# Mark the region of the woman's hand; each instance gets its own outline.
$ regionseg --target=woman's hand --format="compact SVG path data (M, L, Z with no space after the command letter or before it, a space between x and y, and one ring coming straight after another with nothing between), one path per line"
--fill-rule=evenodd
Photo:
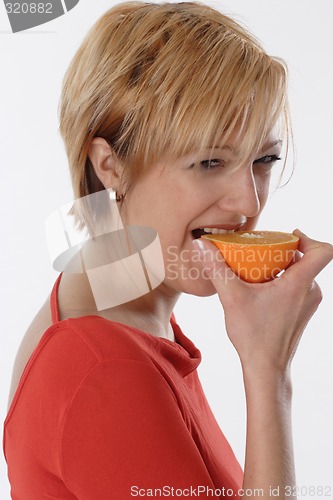
M238 353L244 370L271 370L281 374L288 368L296 349L302 333L305 327L321 301L322 297L318 284L314 281L316 276L333 259L333 248L330 244L312 240L298 230L293 232L300 238L299 249L292 264L288 268L280 277L266 283L254 284L245 282L238 278L221 258L216 259L211 257L220 253L212 243L200 239L203 262L205 273L215 286L224 309L227 333Z

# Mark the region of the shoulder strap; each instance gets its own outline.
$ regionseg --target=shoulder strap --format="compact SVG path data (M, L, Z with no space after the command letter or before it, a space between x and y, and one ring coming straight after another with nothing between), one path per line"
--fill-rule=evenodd
M50 298L50 305L52 321L52 324L56 323L60 321L60 317L58 305L58 290L62 275L62 273L61 272L55 283L52 290Z

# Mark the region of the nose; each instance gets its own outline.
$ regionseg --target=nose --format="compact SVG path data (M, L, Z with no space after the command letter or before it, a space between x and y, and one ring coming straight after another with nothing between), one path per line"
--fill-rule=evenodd
M254 177L252 168L246 167L239 167L230 177L227 190L224 190L224 195L219 202L219 204L223 209L249 217L255 217L260 211L261 206L255 177Z

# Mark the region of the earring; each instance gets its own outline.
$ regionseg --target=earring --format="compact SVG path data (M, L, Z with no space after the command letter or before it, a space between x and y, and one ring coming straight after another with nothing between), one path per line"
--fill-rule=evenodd
M116 199L117 202L122 202L124 200L125 196L124 194L120 194L120 195L116 192L118 191L115 191Z
M114 198L116 201L117 202L122 202L124 200L125 196L124 194L118 194L117 190L115 188L111 187L110 189L111 189L114 196L113 200Z

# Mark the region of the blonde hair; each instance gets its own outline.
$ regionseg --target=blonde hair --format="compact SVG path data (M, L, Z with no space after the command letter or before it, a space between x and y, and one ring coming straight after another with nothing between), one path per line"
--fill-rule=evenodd
M105 13L88 32L65 74L60 103L60 130L67 152L75 197L81 197L105 189L94 171L88 156L88 149L93 138L97 136L105 138L123 165L127 184L164 154L178 157L193 151L203 151L216 145L223 146L234 131L240 131L242 156L247 158L260 147L270 131L279 119L287 138L289 131L287 92L287 68L282 60L268 55L254 36L232 19L209 7L197 2L165 3L126 2L116 5Z

